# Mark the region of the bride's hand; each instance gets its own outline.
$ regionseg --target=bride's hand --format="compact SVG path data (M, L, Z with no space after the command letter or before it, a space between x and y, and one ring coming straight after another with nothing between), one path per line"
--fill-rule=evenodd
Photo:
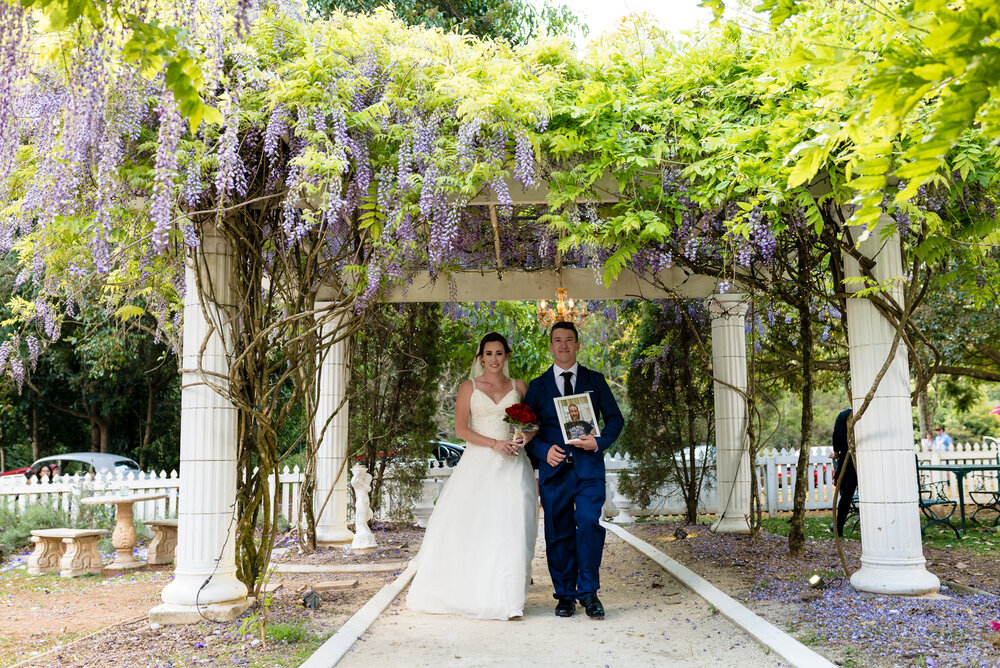
M499 440L495 439L491 448L499 454L506 456L511 456L517 454L517 446L514 442L507 440Z

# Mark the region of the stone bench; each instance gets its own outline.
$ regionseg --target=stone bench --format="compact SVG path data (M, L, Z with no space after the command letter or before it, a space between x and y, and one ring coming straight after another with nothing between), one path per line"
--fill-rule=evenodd
M108 532L102 530L57 528L49 529L33 530L31 539L35 544L35 549L28 559L28 573L36 575L57 571L63 577L72 577L92 573L100 573L104 564L97 546L98 540Z
M177 543L177 520L152 520L144 523L153 530L154 537L149 546L147 563L150 565L167 564L174 562L174 555Z

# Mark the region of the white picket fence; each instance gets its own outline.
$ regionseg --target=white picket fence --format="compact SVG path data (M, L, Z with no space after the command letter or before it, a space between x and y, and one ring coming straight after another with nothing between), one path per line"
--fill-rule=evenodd
M79 499L100 494L159 493L167 494L165 499L134 503L134 517L142 521L177 517L180 480L177 471L168 472L162 471L157 474L116 473L100 474L96 476L66 475L27 481L23 476L0 477L0 506L16 513L22 512L28 505L41 503L61 508L75 518L80 509ZM304 474L297 465L290 470L287 466L276 475L272 474L269 479L272 502L278 505L279 514L293 525L299 520L300 495ZM378 518L398 517L409 514L409 507L402 509L402 491L390 481L376 514ZM349 517L353 518L354 508L349 507Z
M57 480L27 483L20 475L0 479L0 504L19 512L29 504L42 502L56 504L69 512L75 512L75 499L94 494L124 492L161 492L167 495L165 499L135 504L135 516L142 521L176 516L180 479L176 471L169 474L162 472L144 477L122 474L95 477L61 476ZM798 454L798 450L768 450L758 455L756 468L761 504L769 516L792 509ZM388 481L374 515L380 519L397 519L428 514L452 470L429 459L425 478L415 503L406 498L400 486ZM986 436L981 442L956 444L947 452L925 451L917 444L914 452L919 462L929 464L952 463L994 464L1000 461L1000 440ZM835 481L831 448L813 447L810 455L806 509L827 509L831 507ZM279 507L279 514L293 524L298 522L301 484L304 476L299 467L285 468L276 476L272 474L269 484L273 500ZM633 516L675 515L686 512L683 497L678 486L667 484L655 495L647 507L631 507L629 511ZM605 456L607 498L604 515L612 518L617 511L614 505L618 477L634 465L628 455ZM717 511L718 497L714 466L710 466L706 472L699 500L699 513L709 514ZM965 492L980 490L997 491L997 475L966 476ZM954 476L947 473L924 474L928 479L944 481L952 499L958 497ZM349 506L348 515L353 518L353 506Z
M940 452L932 449L925 449L918 445L916 450L918 461L922 464L1000 464L1000 440L992 437L985 437L979 442L956 443L946 452ZM982 491L998 492L998 477L996 473L987 472L985 473L971 473L965 477L964 484L966 502L972 501L969 492ZM925 479L932 482L943 482L950 498L958 500L958 490L955 476L947 472L922 472Z
M134 516L142 521L176 517L180 480L176 471L169 473L162 471L158 474L138 475L134 472L90 475L62 475L50 480L34 478L30 481L19 475L0 477L0 506L18 513L33 504L42 503L61 508L74 517L80 510L79 499L100 494L163 493L166 497L158 500L139 502L133 505Z

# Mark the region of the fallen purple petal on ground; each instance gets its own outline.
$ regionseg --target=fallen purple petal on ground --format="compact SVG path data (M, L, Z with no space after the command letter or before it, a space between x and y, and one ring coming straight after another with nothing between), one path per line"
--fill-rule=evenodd
M840 648L849 643L856 653L896 665L912 665L921 656L925 665L946 666L996 666L1000 659L978 620L1000 618L1000 597L981 594L963 594L941 587L947 599L932 599L879 595L855 590L844 576L832 544L806 543L806 558L798 559L788 556L787 538L763 531L758 537L711 533L706 525L698 525L696 536L686 539L687 547L695 561L742 572L755 585L736 596L754 610L754 602L777 603L796 608L804 622L798 624L792 635L799 637L810 634L820 643ZM653 538L671 536L680 523L637 524L637 534ZM818 570L828 582L818 597L803 601L803 594L818 591L810 589L807 578ZM859 567L856 556L848 555L852 571ZM766 606L760 614L766 617ZM851 548L857 552L857 542Z

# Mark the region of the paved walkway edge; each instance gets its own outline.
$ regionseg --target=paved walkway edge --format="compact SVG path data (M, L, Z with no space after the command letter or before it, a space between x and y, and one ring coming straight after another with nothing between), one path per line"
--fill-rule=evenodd
M832 668L836 665L760 617L738 602L686 567L618 525L602 522L602 526L614 533L643 554L656 562L676 579L717 609L720 613L751 636L759 643L793 666L805 668L828 667Z
M386 572L398 570L407 567L408 561L401 561L378 564L346 564L320 565L271 563L268 568L277 573L355 573Z
M413 559L403 573L391 583L387 584L347 621L336 633L326 640L299 668L331 668L339 662L362 634L366 631L409 583L416 572L416 563Z

